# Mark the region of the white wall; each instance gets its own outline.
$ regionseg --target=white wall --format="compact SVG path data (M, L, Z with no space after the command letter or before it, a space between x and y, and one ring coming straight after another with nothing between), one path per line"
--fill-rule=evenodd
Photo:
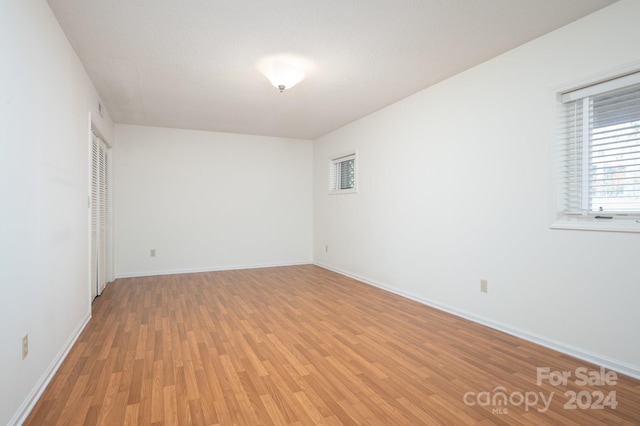
M314 261L389 289L592 359L640 377L640 342L638 338L640 287L640 234L557 230L549 230L550 156L554 126L555 88L637 61L640 68L640 1L628 0L614 5L494 59L318 139L314 146ZM328 195L328 157L354 148L358 149L359 193L351 195ZM489 293L480 293L480 279L488 279Z
M116 125L117 147L115 151L115 260L116 276L143 275L304 263L312 262L312 141L125 125ZM156 249L156 257L150 257L150 249Z
M0 215L0 424L18 421L66 349L90 315L88 256L89 235L87 202L89 179L88 169L89 111L97 118L95 123L108 141L112 143L113 125L108 117L101 119L97 113L98 95L45 1L0 1L0 141L2 148L0 159L2 205ZM21 338L29 333L29 356L21 360Z

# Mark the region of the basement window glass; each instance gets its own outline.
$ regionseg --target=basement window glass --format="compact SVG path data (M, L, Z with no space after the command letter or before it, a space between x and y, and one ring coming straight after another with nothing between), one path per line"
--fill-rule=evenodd
M355 152L334 157L330 160L330 193L334 194L345 193L356 193L356 157Z
M556 222L553 227L580 229L589 229L640 232L640 153L640 71L628 75L560 94L557 185Z

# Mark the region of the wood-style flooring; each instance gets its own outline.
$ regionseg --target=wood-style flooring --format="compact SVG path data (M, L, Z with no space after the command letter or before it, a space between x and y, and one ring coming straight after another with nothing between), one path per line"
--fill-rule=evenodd
M29 425L324 425L478 425L589 425L640 424L640 381L612 372L602 378L598 367L384 291L312 265L123 279L118 279L93 304L93 317L24 424ZM550 372L571 372L566 385L549 383L561 377ZM537 383L538 368L549 368L550 378ZM580 376L590 377L592 385L581 385Z

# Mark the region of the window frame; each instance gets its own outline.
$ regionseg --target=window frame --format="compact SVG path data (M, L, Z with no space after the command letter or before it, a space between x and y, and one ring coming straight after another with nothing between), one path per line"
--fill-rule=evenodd
M358 169L357 152L354 150L337 155L331 156L329 159L329 195L348 194L358 193ZM354 175L354 180L353 187L344 189L336 188L336 168L339 164L353 159Z
M566 206L561 197L564 190L562 180L564 176L560 169L561 157L560 152L565 142L560 136L563 131L562 127L565 123L561 118L564 108L563 97L568 93L589 90L589 87L599 85L608 81L615 80L636 73L640 73L640 63L635 63L626 67L589 77L554 89L555 101L555 122L554 135L550 151L552 168L551 184L552 188L550 192L551 197L550 224L550 229L564 229L640 233L640 213L606 213L590 212L586 214L571 214L564 211ZM603 215L608 218L596 218Z

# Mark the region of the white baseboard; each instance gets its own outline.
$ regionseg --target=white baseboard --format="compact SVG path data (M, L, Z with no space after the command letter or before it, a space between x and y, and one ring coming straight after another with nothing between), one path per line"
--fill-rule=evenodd
M8 423L8 425L22 425L43 393L73 346L91 318L91 310L86 315L56 356L48 368L39 380L28 396Z
M502 323L455 308L451 306L416 296L368 279L349 272L338 269L318 262L314 262L315 265L332 271L364 283L415 301L437 309L469 320L474 322L523 339L557 351L574 357L640 380L640 366L630 364L595 353L570 345L540 336Z
M276 267L295 266L312 264L311 260L306 262L288 263L270 263L264 264L238 265L209 267L187 268L164 270L145 271L129 273L117 273L115 276L116 279L121 278L127 278L151 276L168 275L194 273L223 271L234 270L252 269Z

